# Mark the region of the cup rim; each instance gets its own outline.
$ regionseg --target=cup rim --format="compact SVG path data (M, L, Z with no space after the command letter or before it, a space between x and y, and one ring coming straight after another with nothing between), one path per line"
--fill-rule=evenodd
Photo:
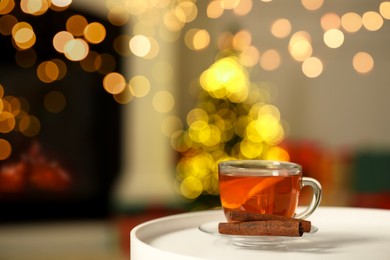
M249 175L260 176L258 175L267 176L271 176L294 175L298 175L302 173L302 166L296 163L284 161L270 160L228 160L226 161L222 161L218 163L219 173L225 175L243 175L241 176Z

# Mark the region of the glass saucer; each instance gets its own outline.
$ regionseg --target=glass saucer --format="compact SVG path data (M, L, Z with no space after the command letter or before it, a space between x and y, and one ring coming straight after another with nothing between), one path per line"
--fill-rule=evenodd
M228 243L234 246L243 247L257 248L278 247L283 247L289 242L298 241L305 237L315 234L318 230L318 228L312 225L310 232L305 232L302 237L275 236L254 236L232 235L220 234L218 230L218 226L219 222L217 220L212 222L208 222L203 224L198 227L199 230L205 233L216 236L216 237L226 239Z

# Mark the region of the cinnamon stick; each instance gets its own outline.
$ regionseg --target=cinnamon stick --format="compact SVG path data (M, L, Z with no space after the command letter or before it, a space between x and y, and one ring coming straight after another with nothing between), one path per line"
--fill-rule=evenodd
M255 236L282 236L297 237L303 235L303 230L301 222L293 221L269 220L264 221L259 221L237 222L229 222L227 223L221 222L218 227L219 233L223 234L232 235Z
M310 232L311 230L311 222L307 220L297 219L278 215L266 214L254 213L250 212L238 211L230 211L228 217L231 221L235 222L260 221L274 220L287 221L293 221L300 222L302 226L304 232Z

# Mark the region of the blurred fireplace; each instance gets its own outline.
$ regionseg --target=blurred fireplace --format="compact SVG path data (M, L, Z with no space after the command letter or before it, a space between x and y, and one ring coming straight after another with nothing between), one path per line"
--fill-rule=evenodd
M52 45L52 38L56 33L65 29L66 19L75 14L80 14L90 22L98 21L105 26L107 34L105 40L101 43L89 47L93 51L110 55L115 59L115 71L121 71L120 56L114 51L113 40L121 34L121 29L96 16L68 8L60 12L49 11L42 16L32 16L12 11L19 21L27 21L33 26L37 39L34 48L37 60L31 68L21 68L15 61L16 48L13 46L11 36L0 35L0 83L4 91L3 99L10 99L15 97L21 102L27 103L28 113L40 121L40 130L37 135L27 136L16 130L6 133L0 133L0 138L8 141L12 147L12 153L10 157L0 162L0 222L53 220L60 219L101 218L110 215L109 201L113 183L120 170L120 151L121 107L104 89L102 84L104 73L84 71L78 62L69 61L61 54L56 52ZM67 73L63 79L48 84L39 80L36 73L38 66L41 62L55 58L61 59L66 63ZM46 96L52 92L61 93L66 101L65 107L58 113L49 112L44 105Z

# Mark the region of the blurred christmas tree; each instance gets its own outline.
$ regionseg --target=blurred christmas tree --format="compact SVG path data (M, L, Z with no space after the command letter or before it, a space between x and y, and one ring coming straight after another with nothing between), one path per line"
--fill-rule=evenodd
M173 146L180 154L180 159L177 165L178 190L185 197L189 199L196 199L202 196L219 194L217 164L221 161L231 159L262 159L289 160L289 156L286 150L279 146L285 136L285 132L281 122L280 113L277 107L267 103L269 96L261 85L251 82L249 72L242 62L240 52L232 49L222 51L217 59L207 70L203 71L199 78L199 86L200 92L197 102L197 107L191 110L187 116L187 128L173 136L172 140Z

